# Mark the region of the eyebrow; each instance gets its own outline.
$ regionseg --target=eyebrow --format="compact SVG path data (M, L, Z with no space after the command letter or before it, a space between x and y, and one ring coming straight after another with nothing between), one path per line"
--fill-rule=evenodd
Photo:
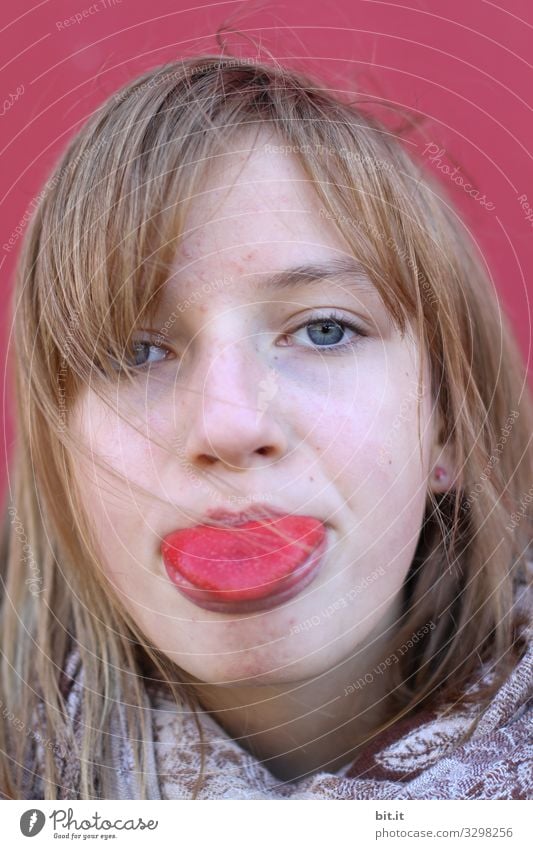
M375 287L370 280L362 264L354 258L333 259L322 263L303 264L271 274L266 273L257 279L256 286L260 292L266 289L275 290L283 290L299 286L304 284L319 287L323 282L341 278L350 278L351 285L356 285L358 289L376 293Z

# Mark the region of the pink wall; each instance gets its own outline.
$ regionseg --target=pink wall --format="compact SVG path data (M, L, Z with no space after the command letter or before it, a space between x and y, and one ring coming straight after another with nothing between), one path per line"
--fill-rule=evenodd
M283 62L305 68L346 89L357 79L359 91L379 93L426 116L425 139L446 152L432 162L426 153L426 162L450 188L493 273L495 285L515 326L524 356L532 366L531 340L533 228L523 196L533 209L532 119L533 5L530 0L392 0L291 0L287 2L185 2L181 0L41 0L2 4L0 15L1 74L0 97L0 266L3 295L8 296L20 240L8 244L70 135L108 94L144 69L184 55L216 49L212 33L228 19L255 40L248 44L242 35L231 37L232 51L256 56L256 43ZM439 161L453 167L486 198L485 206L438 170ZM1 477L13 438L3 380L4 443L0 471ZM2 316L2 366L9 332L6 306ZM424 147L419 137L412 148L422 156Z

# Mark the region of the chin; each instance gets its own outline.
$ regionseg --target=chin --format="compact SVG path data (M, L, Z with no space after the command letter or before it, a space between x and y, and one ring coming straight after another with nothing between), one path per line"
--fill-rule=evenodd
M264 656L259 652L243 652L242 658L237 655L227 655L219 659L213 655L213 663L198 665L192 664L185 659L185 664L176 657L170 657L178 666L198 681L207 684L231 687L272 686L295 683L307 680L323 673L336 664L336 659L321 657L289 657L280 653L278 658L270 646Z

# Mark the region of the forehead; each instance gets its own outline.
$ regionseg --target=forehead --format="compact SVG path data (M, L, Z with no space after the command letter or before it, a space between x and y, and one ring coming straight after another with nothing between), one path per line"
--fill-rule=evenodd
M308 261L318 257L325 247L337 253L349 253L349 248L325 213L318 195L295 154L291 153L272 135L262 132L256 141L248 134L242 134L232 150L211 160L196 195L191 199L185 222L184 233L176 257L177 266L193 262L223 261L230 264L245 262L248 268L255 263L260 265L281 253L287 261L299 262L305 253Z

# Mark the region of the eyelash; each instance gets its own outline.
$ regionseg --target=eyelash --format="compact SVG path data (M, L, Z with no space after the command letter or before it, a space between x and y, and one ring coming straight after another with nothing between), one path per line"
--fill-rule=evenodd
M368 335L362 328L352 321L345 318L340 314L333 310L325 314L314 315L308 318L302 323L286 333L282 335L286 338L300 330L315 325L325 324L331 322L339 326L344 330L348 329L352 331L356 334L356 338L336 345L324 346L313 344L302 346L315 351L325 352L328 354L333 354L352 350L360 344L362 340ZM158 345L152 342L148 339L139 339L133 345L147 345L149 349L154 348L171 353L171 350L162 345ZM135 371L141 370L151 364L130 365L128 366ZM161 361L165 361L168 358L164 357Z

